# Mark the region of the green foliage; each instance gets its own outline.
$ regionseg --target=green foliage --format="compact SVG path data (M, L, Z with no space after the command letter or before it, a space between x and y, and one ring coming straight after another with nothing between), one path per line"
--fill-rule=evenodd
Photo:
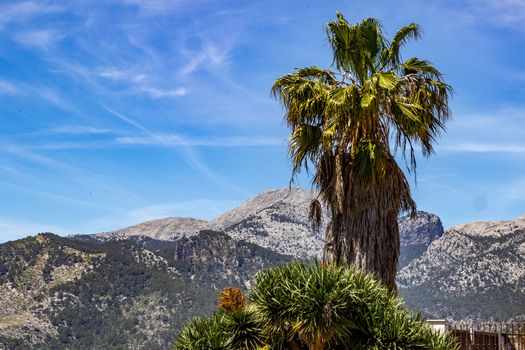
M291 130L289 149L292 166L292 181L302 169L314 168L313 184L320 190L320 198L330 212L332 221L326 232L325 258L358 265L376 273L390 288L395 289L395 278L399 249L397 219L401 211L415 212L416 205L410 193L409 183L393 155L394 149L403 154L408 172L416 170L415 147L419 145L426 157L433 152L433 144L450 116L448 100L452 88L442 81L441 73L427 61L418 58L402 59L400 50L410 40L420 38L419 28L415 23L401 28L390 42L384 35L379 21L373 17L354 24L350 23L338 12L337 19L327 23L327 36L332 49L334 71L313 66L298 69L277 79L272 86L272 94L281 101L286 110L284 119ZM320 206L312 206L311 219L318 219Z
M216 313L210 318L196 317L181 329L177 338L175 348L178 350L197 350L201 349L220 350L229 350L233 349L233 339L224 313Z
M236 241L224 233L204 231L199 235L164 244L154 239L99 242L91 237L64 238L51 234L44 234L0 245L0 285L11 283L32 302L23 304L24 311L49 322L58 332L40 345L30 335L36 331L29 328L20 330L18 339L11 339L9 333L0 332L0 348L17 349L100 349L109 350L135 347L158 350L167 348L186 320L190 317L213 314L218 289L246 280L265 267L287 262L290 258L250 243ZM240 324L237 338L240 343L252 345L253 323L248 322L250 316L242 312L237 315L232 314L229 322ZM53 278L58 276L57 267L61 271L59 277L67 277L71 270L85 269L81 275L59 281ZM158 248L163 250L154 254L143 250L142 244L153 250ZM14 307L11 312L22 312L8 301L7 308Z
M262 344L261 330L255 319L254 313L249 310L239 310L231 312L217 312L210 318L197 317L190 321L187 325L182 328L177 337L174 348L178 350L242 350L258 349Z
M363 273L357 269L345 266L325 265L317 263L295 262L263 271L255 278L255 285L249 296L250 303L247 309L240 312L218 312L210 319L197 318L185 326L179 334L175 346L177 350L196 349L256 349L266 343L273 349L298 349L320 350L324 349L419 350L456 350L456 344L450 336L444 336L434 332L422 322L419 316L404 308L402 301L371 276Z

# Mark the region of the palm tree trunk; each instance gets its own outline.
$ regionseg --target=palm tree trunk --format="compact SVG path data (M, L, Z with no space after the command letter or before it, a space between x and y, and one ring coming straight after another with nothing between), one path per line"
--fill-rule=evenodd
M342 168L335 164L334 169L345 176L336 176L333 185L337 190L333 196L325 199L332 213L332 219L327 229L324 253L324 260L342 262L357 266L367 272L375 274L388 287L396 293L396 285L395 280L400 249L399 229L397 219L401 210L411 210L415 214L415 205L410 197L408 184L401 170L391 156L382 171L368 183L360 181L349 162L347 167Z
M357 266L367 272L375 274L388 287L395 292L397 288L395 281L397 270L398 258L400 249L399 232L397 220L397 213L381 213L378 208L369 207L363 214L353 218L348 223L340 214L333 217L327 231L327 237L324 253L324 260L343 262Z

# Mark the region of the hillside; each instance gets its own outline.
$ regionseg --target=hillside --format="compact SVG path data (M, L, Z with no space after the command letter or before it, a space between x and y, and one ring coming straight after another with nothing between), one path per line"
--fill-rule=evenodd
M206 221L192 218L172 217L149 221L111 232L106 232L95 234L96 237L101 240L112 239L125 239L131 236L147 236L154 239L161 240L175 240L180 238L185 235L188 236L196 234L201 230L209 228L208 222Z
M312 257L319 253L322 246L322 233L313 231L307 221L305 212L313 192L294 189L268 191L210 222L177 218L159 219L107 234L77 236L66 238L45 234L0 245L0 349L93 349L166 349L182 323L192 316L209 313L213 310L218 289L231 285L249 288L251 279L261 269L290 261L292 256L279 253L287 250L297 257ZM400 270L398 277L399 291L411 308L422 310L425 316L462 320L525 320L525 217L511 221L471 223L457 226L445 232L438 217L427 212L418 212L415 218L400 217L401 243ZM213 226L223 231L209 230Z
M145 249L128 241L113 241L98 243L74 240L46 234L0 245L0 349L98 349L166 349L182 323L192 316L210 313L214 308L217 289L231 284L245 286L251 276L261 269L288 261L290 258L247 243L235 241L223 234L209 231L205 231L160 254Z
M272 250L281 254L290 255L300 258L320 257L324 244L324 232L329 219L325 211L322 224L319 230L314 230L308 219L309 205L316 195L315 191L302 189L298 187L264 191L246 202L209 222L195 219L171 217L147 222L135 225L112 232L92 235L96 240L129 239L142 243L149 247L150 242L147 237L167 242L158 244L154 249L171 247L170 241L175 241L184 236L190 237L205 229L224 232L236 240L243 240ZM436 215L420 211L414 220L407 216L400 218L401 250L400 265L404 266L423 252L431 241L443 233L443 229L440 219Z
M525 216L515 220L492 222L477 222L455 226L447 231L441 238L434 240L423 254L401 270L398 276L398 283L400 290L411 307L423 310L426 314L441 318L502 321L506 320L525 321L525 243Z

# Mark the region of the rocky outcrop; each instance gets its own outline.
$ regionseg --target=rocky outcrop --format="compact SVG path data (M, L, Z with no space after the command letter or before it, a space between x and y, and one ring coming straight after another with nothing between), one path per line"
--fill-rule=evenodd
M116 231L99 233L93 236L102 241L107 240L117 240L126 239L132 236L147 236L154 239L161 240L176 240L185 236L189 236L197 234L201 230L205 229L209 226L207 221L192 218L176 217L169 217L150 221L127 227Z
M525 216L512 221L475 222L456 226L450 229L439 238L433 241L425 252L402 269L398 275L398 287L412 307L423 310L429 315L459 319L486 320L513 320L525 319L525 245Z
M399 259L399 267L402 268L421 255L427 249L431 242L443 235L443 227L440 218L433 214L422 211L418 211L414 218L408 215L400 218L399 221L400 239L401 249Z
M328 218L325 211L323 219L323 223L319 229L315 230L308 219L309 208L310 204L317 194L313 191L296 188L265 191L240 206L210 222L210 226L216 230L221 230L237 240L244 240L275 251L280 253L302 258L320 256L324 245L324 232Z
M190 238L184 237L170 244L169 248L153 251L144 248L143 241L111 240L104 242L76 237L72 239L46 234L0 245L0 349L167 349L181 326L191 317L211 313L214 309L218 289L231 285L247 288L250 280L259 270L286 262L292 258L246 242L234 240L223 232L203 231ZM146 244L157 247L163 246L149 237Z
M98 234L92 236L98 240L111 240L132 238L137 241L149 246L150 242L147 237L158 240L175 241L183 237L192 237L202 230L210 230L224 232L236 240L243 240L282 254L303 258L320 257L324 246L324 237L326 226L329 221L328 211L324 209L321 227L316 230L309 221L308 216L310 203L317 197L317 192L296 187L264 191L239 206L209 222L195 219L173 217L155 220L132 226L113 232ZM443 233L443 229L440 219L435 215L424 212L418 212L415 218L404 217L399 220L402 251L402 255L400 259L400 266L404 266L423 252L431 241ZM160 244L163 249L168 246Z
M433 214L423 211L418 211L414 218L408 215L404 216L399 219L400 241L401 245L404 246L423 245L428 246L433 241L441 236L444 231L443 226L439 217Z

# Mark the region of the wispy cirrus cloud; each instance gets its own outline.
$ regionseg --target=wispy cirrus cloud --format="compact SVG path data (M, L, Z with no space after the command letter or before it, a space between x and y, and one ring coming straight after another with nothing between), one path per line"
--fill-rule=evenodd
M190 145L186 144L176 148L176 150L180 152L189 165L190 165L195 169L199 171L211 180L235 191L239 193L247 194L248 192L245 190L225 179L207 166L203 162L198 155ZM106 107L104 107L107 111L121 120L143 132L152 139L162 139L163 135L146 127L129 117ZM176 138L180 136L173 134L172 136Z
M489 153L512 154L516 155L525 154L525 144L523 136L523 130L525 130L525 106L517 105L512 106L506 106L490 111L463 113L454 117L454 119L450 124L446 133L439 143L438 151L472 153Z
M144 15L166 15L171 14L175 12L179 12L182 10L191 8L191 6L197 6L205 4L210 1L204 0L151 0L147 1L139 0L117 0L121 3L125 5L137 7Z
M225 66L229 61L229 52L233 46L232 43L227 40L225 42L217 43L208 42L203 44L203 47L199 50L192 50L185 47L181 47L181 53L186 59L187 63L180 69L179 73L184 76L187 76L192 74L200 69L205 68L209 70Z
M14 84L8 81L0 79L0 95L12 95L16 94L20 92L20 89Z
M240 204L242 200L229 199L231 200L207 198L194 198L196 199L147 204L147 205L132 208L115 215L98 217L83 223L79 223L75 226L58 232L89 234L101 232L107 232L147 221L168 217L190 217L205 220L210 220Z
M138 91L145 93L154 99L169 97L180 97L189 94L189 90L186 88L164 89L153 87L147 86L143 86L133 90Z
M251 137L247 136L213 137L189 137L173 134L160 134L153 136L129 136L116 138L116 142L120 144L127 145L158 146L168 147L191 146L220 147L238 147L261 146L281 146L285 144L285 140L273 137Z
M109 68L101 69L96 73L97 76L108 79L116 81L126 81L138 83L142 81L147 78L147 74L139 72L136 72L132 70L126 70L118 69L114 67Z
M516 29L523 30L523 21L525 21L525 2L518 0L476 0L471 2L478 12L483 12L485 16L485 19L490 21L494 24L512 27Z
M19 32L14 34L14 40L26 47L30 48L34 48L42 50L48 50L54 46L63 36L63 35L54 30L44 29L38 30L32 30Z
M2 243L30 235L34 235L38 233L47 232L51 232L59 234L63 234L68 232L68 229L59 225L45 223L41 223L24 220L16 219L10 217L0 216L0 243Z
M62 125L64 126L59 126L41 130L31 133L33 135L88 135L107 134L111 132L111 130L107 128L100 128L92 126L86 125Z
M458 143L448 143L445 145L440 147L440 151L454 152L473 153L495 153L518 154L525 155L525 144L509 143L499 143L477 142L462 142Z
M32 18L45 15L64 11L65 8L56 4L44 0L42 1L22 1L0 5L0 29L4 29L7 24L14 23L25 22Z

